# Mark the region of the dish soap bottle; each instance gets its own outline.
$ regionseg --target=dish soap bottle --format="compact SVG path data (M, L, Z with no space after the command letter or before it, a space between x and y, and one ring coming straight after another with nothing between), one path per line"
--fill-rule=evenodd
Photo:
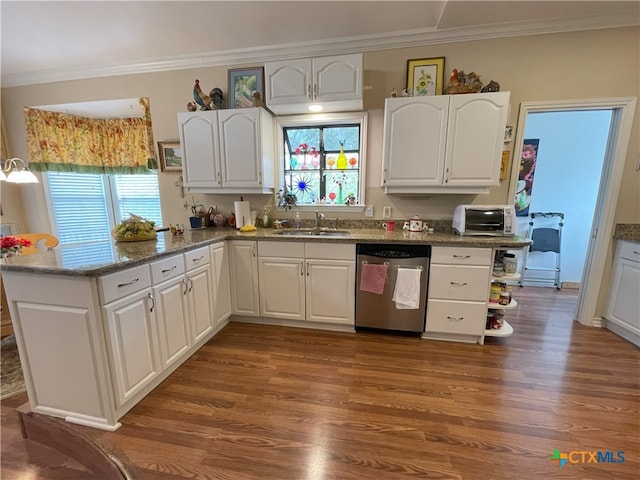
M262 219L263 223L263 228L267 228L269 224L269 217L267 211L267 207L265 206L263 211L263 215Z
M294 226L296 229L300 229L302 226L302 222L300 216L300 212L296 212L295 220L294 222Z

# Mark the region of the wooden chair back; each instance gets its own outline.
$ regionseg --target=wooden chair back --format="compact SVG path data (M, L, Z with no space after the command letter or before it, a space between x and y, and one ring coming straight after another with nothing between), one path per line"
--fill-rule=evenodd
M16 234L15 237L25 239L31 241L31 246L27 247L23 247L20 253L22 255L27 255L39 253L47 250L51 250L59 244L58 239L53 235L46 233L26 233L22 234Z

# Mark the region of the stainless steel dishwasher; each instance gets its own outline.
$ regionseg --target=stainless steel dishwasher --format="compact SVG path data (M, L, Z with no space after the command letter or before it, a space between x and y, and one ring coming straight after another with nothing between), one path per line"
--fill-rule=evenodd
M431 247L427 245L397 244L357 244L356 248L357 258L357 274L355 323L356 329L371 328L409 332L424 332L426 309L427 285L429 276L429 266ZM419 304L417 309L399 309L393 299L399 268L406 269L416 269L420 271L419 278ZM361 289L365 264L386 265L386 280L381 293L374 293Z

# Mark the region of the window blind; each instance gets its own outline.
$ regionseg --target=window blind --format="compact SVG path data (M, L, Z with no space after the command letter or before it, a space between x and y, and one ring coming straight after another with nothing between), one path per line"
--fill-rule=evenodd
M129 217L129 212L154 221L159 226L162 222L157 174L156 173L140 175L121 175L81 174L69 172L52 172L46 172L48 197L57 236L61 245L71 245L102 241L111 241L111 230L123 219Z

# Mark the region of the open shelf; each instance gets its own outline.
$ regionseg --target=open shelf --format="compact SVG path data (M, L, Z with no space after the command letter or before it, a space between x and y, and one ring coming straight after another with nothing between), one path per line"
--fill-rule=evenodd
M511 282L520 280L522 274L518 273L514 273L516 274L506 274L502 276L498 277L496 277L492 275L492 282L501 282L499 281L507 282Z
M491 310L506 310L514 308L518 305L515 299L512 299L510 303L508 305L504 305L493 303L488 303L488 309Z
M506 337L512 335L514 330L512 326L504 319L501 329L485 329L484 335L494 337Z

